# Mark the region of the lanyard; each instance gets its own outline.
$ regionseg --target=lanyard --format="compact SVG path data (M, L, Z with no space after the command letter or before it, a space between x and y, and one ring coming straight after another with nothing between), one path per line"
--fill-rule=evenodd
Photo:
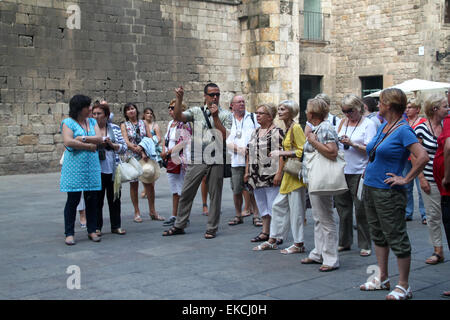
M353 134L358 126L362 118L362 116L361 116L358 121L351 134L349 138L350 141ZM347 131L349 123L349 119L347 122L347 124L345 132L345 134L343 135L347 136Z

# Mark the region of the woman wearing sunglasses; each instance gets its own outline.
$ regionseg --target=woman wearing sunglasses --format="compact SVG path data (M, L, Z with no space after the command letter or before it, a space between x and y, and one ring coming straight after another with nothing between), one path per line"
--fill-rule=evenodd
M338 251L350 250L353 240L353 207L355 207L355 211L358 239L358 245L361 256L369 256L371 253L371 244L369 228L365 212L364 205L357 197L358 186L361 177L368 163L368 156L366 152L366 146L376 134L376 126L373 121L363 116L365 110L363 101L355 95L351 94L345 96L342 102L341 109L347 118L342 120L338 128L339 148L344 151L344 156L346 164L344 169L345 177L349 190L343 194L334 197L336 208L340 217L339 232L339 244Z
M127 103L124 107L123 113L126 121L121 124L122 135L128 147L128 154L138 160L148 158L143 149L139 144L145 136L146 137L153 138L148 125L144 120L138 120L139 112L136 106L131 103ZM139 180L138 179L130 182L130 195L134 209L134 222L140 223L143 221L140 214L138 194ZM150 210L150 216L152 220L164 221L165 219L156 213L154 201L151 201L151 192L150 188L152 187L150 184L144 183L144 187L147 194L147 197Z
M168 109L169 115L172 119L169 123L163 146L163 151L161 154L162 159L166 164L167 176L172 196L173 203L172 214L169 220L163 223L164 226L171 226L175 223L177 214L179 201L183 185L188 162L190 155L189 150L192 132L192 129L189 122L176 121L174 118L174 108L176 100L174 98L170 103ZM186 104L182 103L182 111L185 111L187 108Z

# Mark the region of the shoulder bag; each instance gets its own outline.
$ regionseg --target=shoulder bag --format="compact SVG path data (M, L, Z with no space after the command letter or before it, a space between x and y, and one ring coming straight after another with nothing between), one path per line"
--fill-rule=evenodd
M283 170L285 172L295 177L298 177L302 169L302 164L301 159L300 159L296 157L294 158L288 158L284 165ZM290 136L291 147L291 151L294 151L294 143L293 126L292 124Z
M347 191L348 189L344 173L345 162L344 157L344 153L339 150L336 160L331 160L322 155L321 153L316 150L314 152L306 153L304 159L304 165L309 168L307 180L308 182L308 192L312 195L338 195ZM317 133L320 129L320 125L316 131Z
M166 172L169 173L176 174L180 174L181 170L181 163L179 164L177 164L172 160L171 155L168 155L166 160L163 161L163 165L166 169ZM168 150L170 135L171 127L169 127L168 133L166 139L165 138L165 143L166 151Z

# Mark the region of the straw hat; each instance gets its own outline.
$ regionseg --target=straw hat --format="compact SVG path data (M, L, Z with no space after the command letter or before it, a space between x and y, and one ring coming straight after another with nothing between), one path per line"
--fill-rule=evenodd
M147 162L142 159L139 162L141 165L143 169L143 173L139 178L140 181L144 183L152 183L156 181L159 178L160 174L160 169L158 164L156 161L149 159Z

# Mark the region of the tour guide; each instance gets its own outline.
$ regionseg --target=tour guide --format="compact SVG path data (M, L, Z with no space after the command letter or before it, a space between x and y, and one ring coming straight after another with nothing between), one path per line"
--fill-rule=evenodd
M224 168L223 159L223 144L232 125L232 114L219 106L220 90L218 86L214 83L210 83L205 86L204 91L205 107L193 107L182 113L182 104L184 92L182 86L175 90L176 96L176 102L174 112L174 120L184 122L193 122L192 148L191 153L192 162L188 166L181 195L177 214L177 218L173 227L163 233L163 236L170 236L179 234L183 234L188 222L193 202L203 177L206 175L211 204L205 236L206 239L210 239L215 238L219 223L220 218Z

